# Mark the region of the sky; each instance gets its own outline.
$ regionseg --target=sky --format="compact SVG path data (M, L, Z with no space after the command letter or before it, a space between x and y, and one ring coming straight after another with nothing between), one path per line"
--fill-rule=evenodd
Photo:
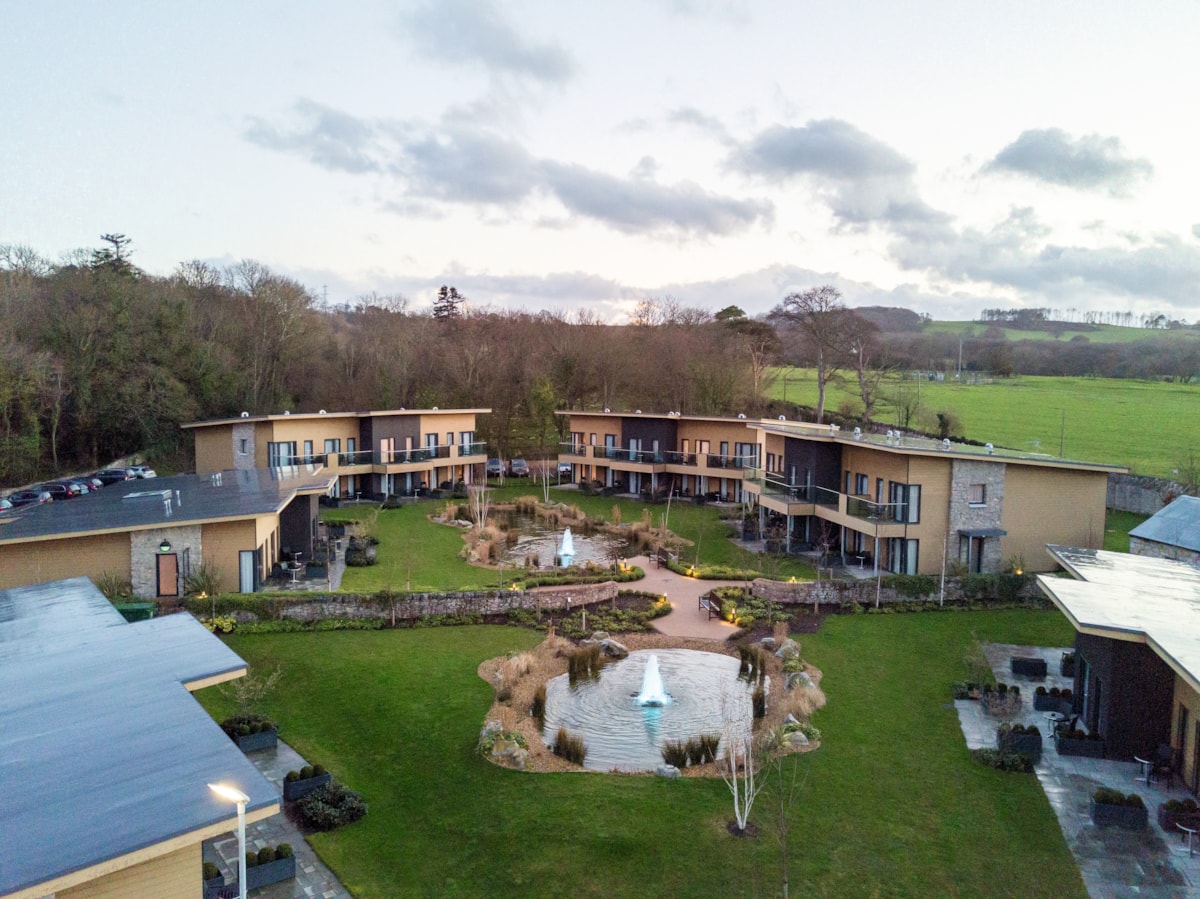
M0 39L0 244L24 244L55 260L114 231L132 238L133 263L158 276L193 258L223 267L251 258L306 285L323 303L352 303L367 294L404 296L412 309L429 309L440 284L454 285L476 309L589 314L622 322L641 298L671 298L686 307L764 314L790 293L833 283L850 306L903 306L939 319L976 319L982 309L1032 307L1200 319L1200 82L1195 53L1200 4L1192 0L1137 5L1105 2L726 2L722 0L345 2L33 3L4 0Z

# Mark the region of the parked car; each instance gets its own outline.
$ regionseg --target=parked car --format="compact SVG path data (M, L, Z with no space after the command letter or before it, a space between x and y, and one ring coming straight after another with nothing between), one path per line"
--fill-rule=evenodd
M19 507L44 503L52 501L53 497L49 492L38 489L31 489L17 492L9 495L7 498L14 507Z
M486 463L485 470L486 477L501 477L504 472L504 468L502 460L498 458L489 458Z
M95 472L93 476L98 479L105 485L122 482L132 478L127 469L121 468L115 468L111 469L105 469Z
M87 485L92 492L99 490L105 486L104 482L99 478L93 475L89 475L75 479Z
M73 496L83 495L91 492L92 486L86 479L80 478L62 478L51 483L61 484L74 491Z
M530 474L530 468L525 459L512 459L509 465L509 475L512 477L528 477Z
M15 507L9 499L5 498L0 498L0 512L3 512L11 510Z
M136 465L126 468L131 477L139 479L150 478L156 477L156 472L148 466L144 465Z
M56 501L65 501L76 497L82 494L82 490L79 485L71 483L53 482L38 485L32 489L47 493Z

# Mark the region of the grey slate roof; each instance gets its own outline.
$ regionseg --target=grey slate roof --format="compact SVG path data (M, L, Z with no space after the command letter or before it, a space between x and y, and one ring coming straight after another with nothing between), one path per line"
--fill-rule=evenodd
M233 783L250 797L249 811L278 804L279 795L187 691L186 684L244 669L246 663L190 616L183 613L129 625L87 578L72 579L0 591L0 826L0 895L23 889L230 819L237 809L211 794L208 782Z
M228 471L215 475L185 475L121 482L78 498L31 507L0 517L0 543L25 539L44 539L75 534L131 530L204 521L244 518L282 510L298 493L325 493L337 477L318 465L280 468Z
M1153 542L1194 551L1200 551L1200 498L1188 496L1181 496L1131 531L1130 536Z

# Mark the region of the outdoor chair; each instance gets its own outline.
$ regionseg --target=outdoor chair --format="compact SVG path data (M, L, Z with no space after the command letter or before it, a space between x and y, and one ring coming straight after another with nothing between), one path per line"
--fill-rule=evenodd
M1068 720L1065 719L1056 726L1055 731L1056 736L1060 736L1071 732L1076 729L1080 715L1075 715Z
M1149 775L1151 783L1165 778L1169 790L1173 785L1173 779L1175 767L1175 750L1170 744L1160 744L1155 754L1152 768Z

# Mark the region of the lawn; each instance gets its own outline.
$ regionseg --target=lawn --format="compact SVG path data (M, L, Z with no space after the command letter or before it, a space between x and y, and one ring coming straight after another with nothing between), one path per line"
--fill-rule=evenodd
M1147 519L1149 516L1109 509L1107 513L1103 548L1110 551L1126 553L1130 552L1129 532Z
M511 568L502 572L472 565L458 558L464 544L461 530L428 521L428 515L441 511L448 501L429 501L378 512L373 531L381 542L376 566L346 569L341 590L348 592L447 590L496 587L521 579ZM720 506L671 503L667 528L693 543L686 555L689 562L760 570L772 577L813 578L813 568L802 561L754 555L729 539L730 525L720 520ZM649 509L654 527L659 527L668 510L666 504L647 505L634 500L582 495L575 489L551 488L551 500L579 506L589 517L612 521L617 508L624 523L642 521L643 509ZM499 503L534 494L541 499L541 490L531 483L514 485L493 489L493 502ZM360 505L322 512L325 521L344 521L375 516L374 506Z
M769 829L756 839L734 839L724 830L732 805L722 782L592 774L532 775L498 769L479 758L473 747L491 694L474 672L480 660L533 644L535 633L509 628L462 628L230 637L229 642L258 672L279 667L284 675L266 709L280 721L282 735L311 761L323 763L369 800L370 815L347 829L313 837L314 846L356 896L776 896L779 883L779 849ZM827 621L820 634L805 637L805 656L824 671L829 705L814 719L825 735L821 750L795 758L805 782L793 811L790 880L794 895L1084 896L1083 885L1036 778L988 770L971 762L948 697L950 683L964 676L963 655L971 638L1067 646L1072 629L1058 612L1005 611L848 616ZM198 695L218 718L227 706L212 688ZM762 798L750 820L767 824L767 802Z
M1104 378L1057 378L1024 376L975 385L956 383L892 379L880 388L881 403L874 418L883 423L898 424L894 410L902 395L912 400L920 390L920 407L926 416L949 411L963 424L959 436L1020 451L1044 453L1054 457L1127 466L1135 473L1170 478L1174 470L1193 467L1197 409L1200 405L1200 385ZM805 405L816 405L817 391L814 370L791 368L777 370L779 377L771 388L771 397ZM835 411L844 401L857 410L862 408L851 383L829 389L826 406Z
M1005 327L999 323L972 321L934 321L926 324L922 329L922 334L951 334L966 337L980 337L998 326L1007 341L1020 341L1024 340L1068 342L1077 335L1083 335L1090 344L1121 344L1147 340L1196 340L1198 336L1195 330L1157 330L1135 327L1107 325L1073 327L1070 323L1055 323L1062 325L1061 333L1057 336L1050 330L1039 331Z

